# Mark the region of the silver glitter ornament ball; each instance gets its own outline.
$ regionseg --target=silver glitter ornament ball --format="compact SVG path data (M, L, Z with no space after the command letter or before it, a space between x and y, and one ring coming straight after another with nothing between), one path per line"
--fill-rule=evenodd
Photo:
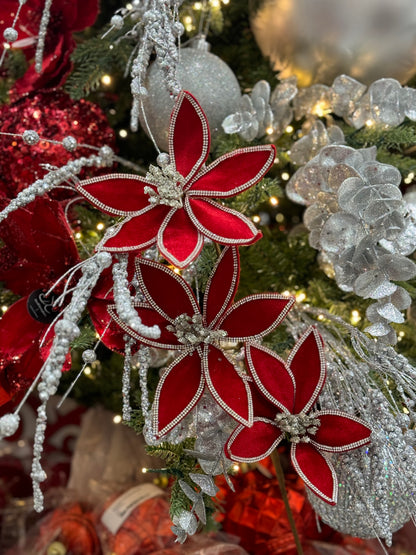
M177 76L182 88L195 96L207 116L212 136L222 129L221 124L225 117L235 111L241 95L239 84L234 74L227 64L215 55L203 49L197 48L185 48L180 51L180 59L177 70ZM170 116L174 103L165 86L163 72L154 62L150 67L146 83L148 95L143 98L143 103L147 121L156 142L161 150L168 151L168 131ZM147 134L146 126L141 116L141 123Z
M252 0L251 26L257 42L264 56L269 57L274 69L280 72L279 79L294 75L298 76L298 85L302 87L317 83L331 84L334 78L344 73L368 84L382 77L393 77L404 83L416 72L416 2L412 0L351 0L347 2L343 0Z

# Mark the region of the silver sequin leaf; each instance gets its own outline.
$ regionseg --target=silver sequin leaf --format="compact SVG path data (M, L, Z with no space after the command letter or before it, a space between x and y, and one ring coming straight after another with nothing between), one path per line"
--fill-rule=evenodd
M377 306L376 307L377 312L385 319L390 322L398 323L399 324L403 323L405 319L403 315L391 302L388 302Z
M401 255L395 254L386 254L381 256L379 260L380 265L385 271L388 275L390 279L397 281L406 281L415 277L416 275L416 264L409 259Z
M187 537L187 532L178 526L174 525L171 527L172 532L176 535L176 542L183 544L186 541Z
M382 298L391 295L396 291L397 287L395 284L390 282L387 277L385 272L379 269L370 270L359 276L354 283L354 292L363 298L381 299Z
M365 230L359 220L355 216L343 212L339 212L331 216L322 228L321 237L321 247L330 253L340 253L345 250L345 249L355 245L365 234Z
M201 488L202 492L210 496L210 497L214 497L220 489L216 486L212 477L204 474L190 473L189 477Z
M400 84L396 79L384 78L376 81L370 85L368 92L371 107L372 117L376 123L382 123L391 126L399 126L404 120L404 111L402 101L402 88Z
M183 480L179 480L179 484L182 490L185 494L192 502L196 502L200 497L200 493L195 491L195 490L191 487Z
M188 511L182 510L180 514L172 518L174 525L178 527L187 533L187 534L192 535L196 532L198 526L198 522L195 516L192 512ZM179 540L181 541L183 534Z

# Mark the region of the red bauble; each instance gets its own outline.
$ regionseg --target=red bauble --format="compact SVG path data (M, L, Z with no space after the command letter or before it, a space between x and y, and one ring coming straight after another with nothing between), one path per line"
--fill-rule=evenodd
M35 95L25 97L12 104L0 107L0 132L22 134L26 129L34 130L42 137L59 141L68 136L73 136L78 142L100 147L104 145L115 146L115 136L102 110L96 105L84 100L74 102L66 93L59 91L48 92L44 91ZM60 145L55 145L47 141L41 141L35 146L26 145L21 139L0 135L0 189L7 197L11 198L46 173L41 164L49 164L60 167L72 159L82 156L89 156L94 152L89 149L79 148L73 153L68 152Z

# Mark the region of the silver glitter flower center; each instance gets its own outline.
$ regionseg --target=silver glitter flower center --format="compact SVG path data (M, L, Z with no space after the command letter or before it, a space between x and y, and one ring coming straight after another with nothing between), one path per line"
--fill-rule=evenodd
M200 314L196 314L191 317L187 314L182 314L175 318L173 325L167 326L167 329L175 334L180 343L191 346L195 346L201 343L209 344L218 343L219 340L227 336L227 332L223 330L212 330L203 326L202 316Z
M312 415L307 415L304 413L294 414L296 415L288 414L279 414L276 415L275 420L281 431L289 435L289 441L293 443L310 442L309 435L314 435L317 431L320 425L320 420Z
M182 208L183 204L183 188L185 181L184 177L180 173L176 171L174 164L167 164L160 168L152 165L151 165L147 174L146 179L153 183L156 187L156 191L151 187L147 186L144 188L144 192L149 195L149 204L163 204L175 208Z

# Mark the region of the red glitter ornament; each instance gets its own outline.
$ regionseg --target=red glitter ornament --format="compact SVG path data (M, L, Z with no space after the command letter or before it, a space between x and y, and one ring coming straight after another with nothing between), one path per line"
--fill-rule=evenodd
M60 141L67 136L73 136L79 144L87 144L100 147L104 145L115 146L115 136L102 110L96 105L84 100L74 102L66 93L58 91L50 92L43 91L33 96L27 96L12 104L0 107L0 131L4 133L16 133L21 134L26 130L34 130L43 138ZM60 145L56 145L44 140L33 146L26 145L21 138L0 135L0 189L7 197L11 198L46 173L40 164L49 164L60 167L76 157L89 156L93 153L90 149L79 148L73 153L68 152Z

